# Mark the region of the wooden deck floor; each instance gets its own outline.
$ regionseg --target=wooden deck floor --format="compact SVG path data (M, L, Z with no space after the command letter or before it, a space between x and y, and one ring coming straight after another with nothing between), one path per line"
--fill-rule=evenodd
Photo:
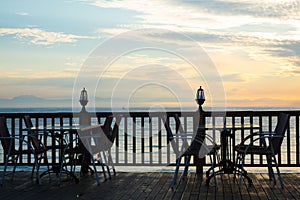
M30 178L30 172L17 172L13 181L10 180L10 176L7 176L3 185L0 189L0 199L92 199L169 199L259 199L299 199L300 193L300 174L296 173L294 174L290 173L282 174L285 186L282 190L278 183L275 187L268 179L267 174L262 173L250 174L254 184L251 187L247 184L243 184L240 189L232 182L233 175L225 175L216 177L219 185L218 190L213 185L213 181L211 181L211 186L207 187L203 179L202 175L197 175L194 173L189 173L188 177L184 180L178 178L178 184L173 192L170 187L170 182L172 178L172 173L161 173L157 172L141 173L133 173L129 172L123 173L119 173L110 180L104 182L98 187L93 176L89 175L80 178L80 182L77 184L71 179L67 177L64 178L62 184L58 186L54 176L50 179L47 177L43 177L41 185L36 185Z

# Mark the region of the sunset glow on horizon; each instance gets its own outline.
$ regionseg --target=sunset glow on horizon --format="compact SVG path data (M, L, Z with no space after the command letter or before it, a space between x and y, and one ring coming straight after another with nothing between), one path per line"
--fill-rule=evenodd
M0 47L1 57L0 64L1 74L0 99L9 100L22 95L31 95L46 99L59 100L74 99L73 91L77 96L79 88L86 87L96 106L111 106L114 97L116 106L148 107L163 106L195 107L195 92L201 84L207 94L205 106L217 106L218 99L211 99L218 90L223 90L225 106L238 107L300 107L300 2L296 0L213 0L209 1L161 0L146 1L130 0L121 1L113 0L37 1L23 1L13 0L0 2ZM205 61L194 66L191 60L201 57L210 60L216 70L215 77L209 77L205 71L209 65ZM86 85L75 87L86 65L85 78L92 82L93 86ZM221 80L223 88L212 88L214 79ZM102 45L107 45L106 52L94 53ZM143 48L135 49L135 43L145 40ZM137 34L127 41L119 39L130 34ZM197 48L201 48L205 53L199 55ZM148 44L159 44L156 49ZM99 56L98 60L92 62L94 56ZM0 107L9 107L9 104L4 104ZM189 55L181 55L182 50ZM119 48L124 48L118 55ZM113 41L120 41L114 45ZM151 30L162 30L157 32ZM111 58L110 62L104 65Z

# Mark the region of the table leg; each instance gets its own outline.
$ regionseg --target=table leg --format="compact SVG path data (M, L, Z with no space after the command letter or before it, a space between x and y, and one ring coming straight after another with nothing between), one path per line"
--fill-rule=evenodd
M239 169L236 169L236 167L235 163L232 161L231 161L229 156L227 155L228 151L227 150L228 146L228 142L231 138L232 139L234 133L233 132L232 134L230 129L225 129L221 131L221 148L222 152L221 157L221 161L213 166L214 167L209 168L207 172L206 173L207 178L206 180L206 184L209 185L210 179L215 176L214 175L213 173L211 174L212 169L217 167L221 168L219 170L215 172L215 175L230 174L238 174L245 177L248 181L250 185L252 182L251 178L247 175L247 171L240 169L239 166L237 166Z

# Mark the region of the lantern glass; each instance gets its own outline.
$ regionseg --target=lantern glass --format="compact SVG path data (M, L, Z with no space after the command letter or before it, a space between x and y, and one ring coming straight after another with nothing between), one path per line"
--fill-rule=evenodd
M89 100L88 99L87 96L87 92L84 87L82 91L81 90L80 100L85 101Z
M201 105L205 102L205 98L204 91L201 86L200 87L197 91L196 96L196 101L199 106L199 110L203 110L202 109Z
M87 92L85 89L84 87L80 94L80 100L79 100L82 106L83 106L87 105L88 101L88 97Z
M201 87L199 99L205 99L205 97L203 89Z
M204 100L205 98L204 91L200 85L200 88L197 90L196 99L198 99L201 100L199 99Z

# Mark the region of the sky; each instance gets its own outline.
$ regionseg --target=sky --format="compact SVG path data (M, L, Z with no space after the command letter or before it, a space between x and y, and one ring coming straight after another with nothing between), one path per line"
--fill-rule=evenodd
M156 0L149 1L135 0L122 1L116 0L65 0L40 1L26 0L0 1L0 99L7 100L0 107L10 107L18 97L32 96L56 102L57 106L65 106L78 104L78 97L83 86L87 89L91 106L116 106L131 107L148 106L154 108L173 106L196 106L195 93L201 84L206 96L205 106L280 106L291 107L300 106L300 1L296 0Z

